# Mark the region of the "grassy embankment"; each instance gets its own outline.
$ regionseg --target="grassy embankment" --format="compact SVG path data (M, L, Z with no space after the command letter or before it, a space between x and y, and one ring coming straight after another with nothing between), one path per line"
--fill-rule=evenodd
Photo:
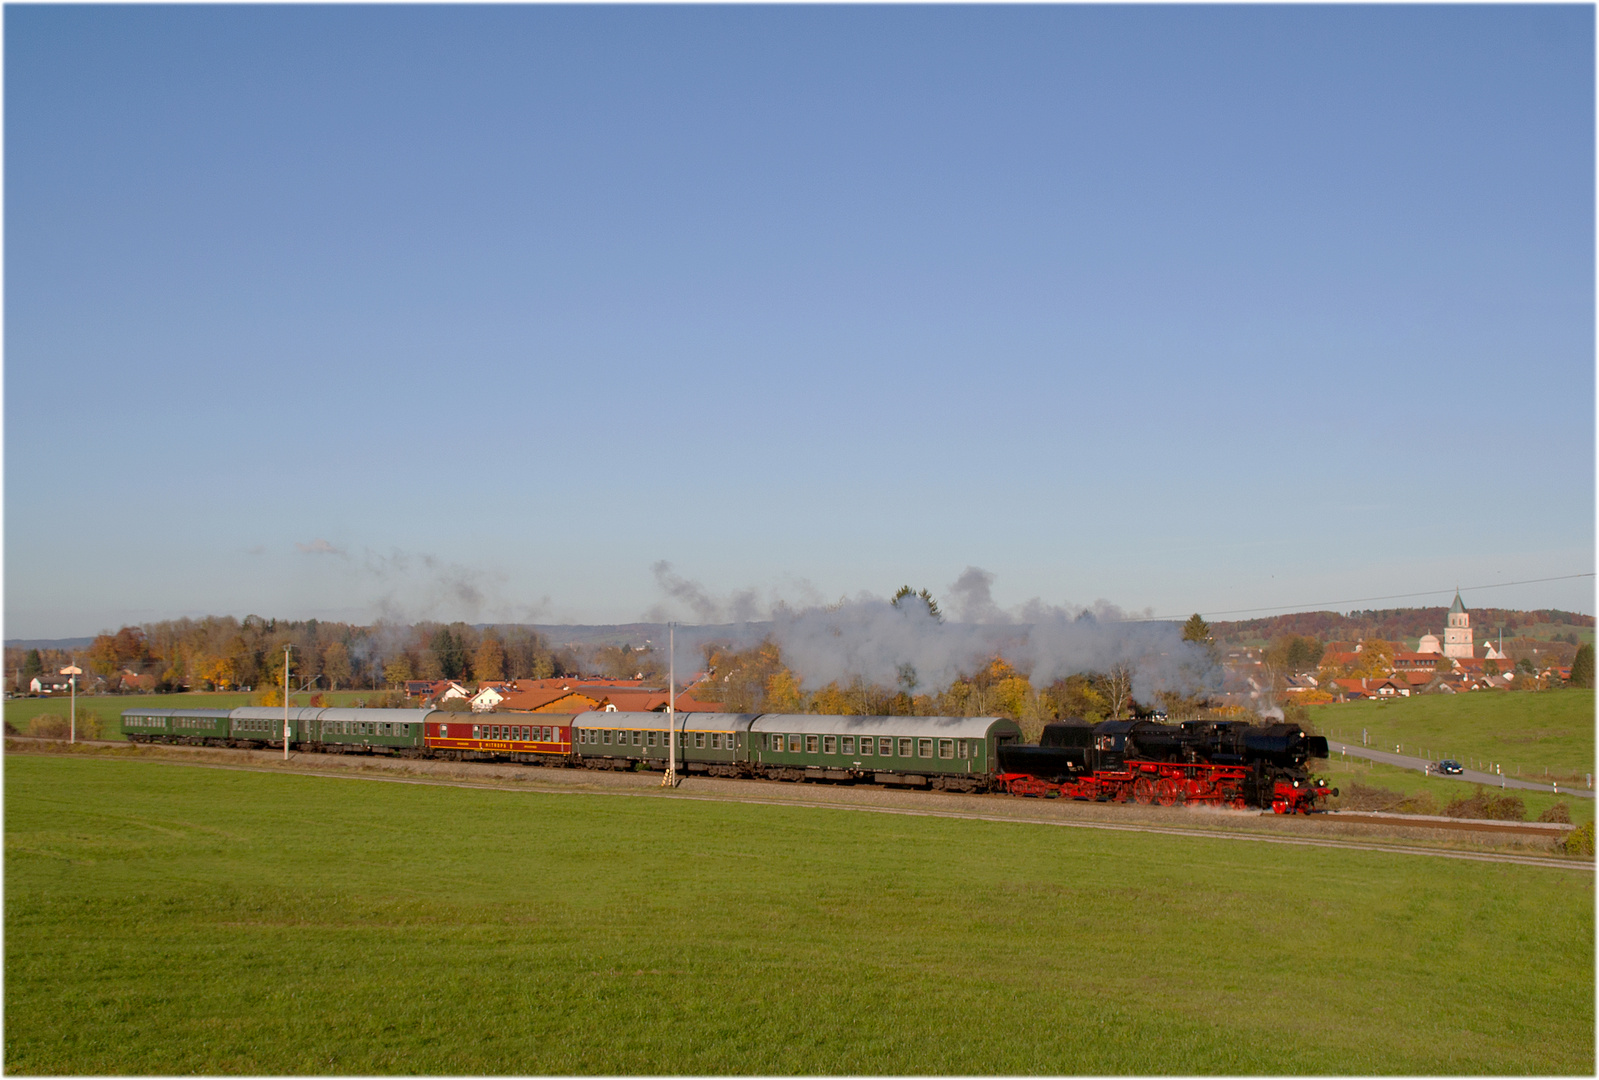
M5 1065L10 1072L518 1073L1591 1073L1594 1068L1594 884L1589 872L1279 845L851 812L600 795L545 795L215 770L166 764L15 756L6 762Z
M1364 729L1373 748L1392 752L1399 745L1404 754L1461 760L1472 768L1491 769L1494 764L1503 765L1505 775L1541 783L1547 778L1576 783L1595 770L1595 691L1577 689L1560 689L1534 693L1481 691L1455 695L1434 694L1384 701L1375 700L1310 706L1310 721L1327 737L1359 746Z
M1479 785L1447 777L1425 776L1418 772L1353 758L1341 760L1335 755L1330 762L1313 764L1312 772L1327 779L1332 786L1348 794L1354 784L1383 789L1413 798L1424 792L1432 796L1434 808L1431 812L1441 815L1452 801L1469 798L1477 792ZM1493 795L1505 794L1522 800L1526 811L1524 820L1533 821L1555 804L1563 804L1572 823L1578 825L1596 819L1595 800L1512 788L1502 791L1496 786L1482 785ZM1333 800L1332 809L1349 808L1350 799Z
M1589 690L1564 689L1541 692L1479 692L1311 706L1311 721L1324 735L1359 746L1364 728L1373 748L1439 759L1453 757L1476 769L1502 765L1506 776L1541 783L1555 780L1578 789L1595 769L1595 693ZM1475 791L1475 786L1457 779L1425 776L1420 772L1336 756L1316 771L1340 788L1354 782L1412 795L1428 791L1440 808ZM1595 818L1594 800L1510 789L1506 792L1524 800L1530 820L1558 801L1565 803L1575 824Z
M182 709L234 708L255 705L259 697L258 693L197 692L193 693L125 695L80 695L77 699L77 715L83 721L93 714L101 720L102 739L120 740L120 716L124 710L139 707ZM5 701L4 718L20 732L27 733L29 720L48 712L67 718L71 706L67 697L50 698L20 698ZM384 691L357 691L323 692L327 705L350 707L362 700L372 700ZM311 695L307 692L292 695L293 706L307 706Z

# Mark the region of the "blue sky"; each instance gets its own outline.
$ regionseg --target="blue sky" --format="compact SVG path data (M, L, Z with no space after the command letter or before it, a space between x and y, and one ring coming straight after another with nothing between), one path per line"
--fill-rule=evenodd
M690 612L661 583L684 578L730 609L736 594L800 604L913 584L943 593L971 565L990 572L998 605L1111 603L1163 615L1318 603L1587 572L1594 566L1594 13L1592 7L285 7L9 6L5 11L5 636L75 636L134 621L198 614L608 622ZM1467 604L1594 610L1592 579L1468 592Z

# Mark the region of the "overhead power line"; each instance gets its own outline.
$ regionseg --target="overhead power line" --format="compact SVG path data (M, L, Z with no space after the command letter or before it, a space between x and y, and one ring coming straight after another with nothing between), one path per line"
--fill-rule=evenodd
M1427 596L1446 595L1452 591L1469 592L1505 587L1595 577L1594 571L1553 577L1444 589L1427 590L1420 592L1282 606L1207 612L1199 613L1205 618L1229 615L1252 614L1287 611L1309 611L1339 608L1348 605ZM1177 615L1127 621L1176 621L1188 616Z

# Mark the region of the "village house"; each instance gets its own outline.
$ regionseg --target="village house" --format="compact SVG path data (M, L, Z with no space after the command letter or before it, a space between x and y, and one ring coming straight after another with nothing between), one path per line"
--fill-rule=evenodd
M471 712L490 712L514 691L514 684L507 681L480 682L477 692L470 697Z
M29 692L36 694L69 693L71 689L68 676L42 674L32 678L29 684Z

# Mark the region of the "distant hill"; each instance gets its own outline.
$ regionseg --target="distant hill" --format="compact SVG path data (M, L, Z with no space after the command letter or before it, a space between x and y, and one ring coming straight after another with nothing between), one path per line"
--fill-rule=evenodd
M657 647L663 647L668 633L667 624L641 622L626 624L566 625L532 625L533 629L544 635L552 647L573 646L608 646L625 645L637 649L649 643ZM688 643L725 638L742 638L752 634L758 639L771 627L769 622L753 622L740 624L704 625L677 625L676 633L679 640ZM492 624L484 624L475 628L481 630Z
M1418 637L1430 633L1442 637L1448 608L1438 607L1356 611L1345 614L1327 611L1290 613L1258 619L1211 623L1212 635L1219 643L1243 644L1293 635L1311 637L1324 642L1335 640L1349 641L1372 638L1394 641ZM1596 617L1551 609L1527 611L1506 609L1484 608L1469 610L1474 636L1480 638L1503 629L1505 637L1535 637L1557 640L1574 633L1578 641L1591 640Z
M78 638L54 639L7 639L4 643L5 648L39 649L43 650L48 649L67 651L87 648L93 643L94 637L82 637Z

